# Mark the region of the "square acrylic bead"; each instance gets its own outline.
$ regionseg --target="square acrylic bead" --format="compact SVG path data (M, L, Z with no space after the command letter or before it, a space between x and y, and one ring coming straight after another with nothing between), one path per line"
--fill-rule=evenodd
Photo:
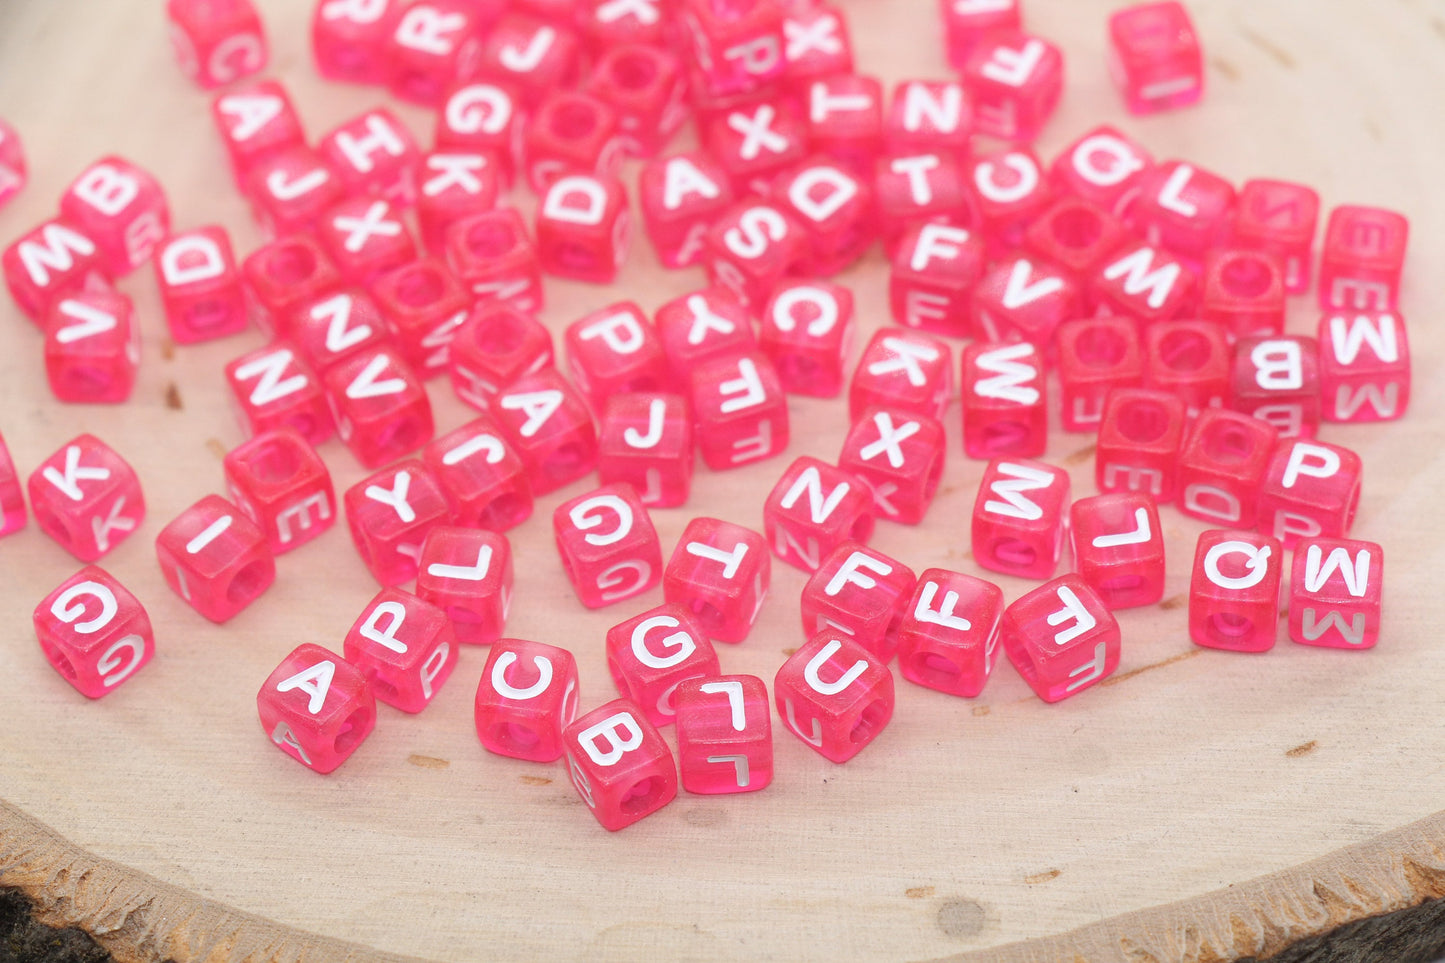
M894 678L886 666L858 644L832 633L821 633L793 653L776 672L773 685L775 707L784 726L807 745L834 763L846 762L872 743L891 721L895 702Z
M534 501L531 486L521 459L505 440L499 429L489 417L475 419L429 443L422 451L422 460L435 475L452 510L455 522L461 526L504 532L520 524L532 515Z
M684 680L676 688L673 699L676 709L679 766L682 788L688 792L703 795L760 791L770 784L773 773L773 754L771 714L766 686L761 679L746 674Z
M1362 462L1358 454L1347 448L1316 441L1282 438L1270 458L1259 491L1257 528L1282 541L1286 548L1292 548L1301 537L1346 537L1352 527L1360 496L1362 480Z
M964 350L961 362L961 382L964 452L969 458L1035 457L1043 454L1047 444L1048 424L1046 371L1042 352L1028 341L1001 345L975 341Z
M1051 704L1091 687L1115 671L1119 663L1121 634L1117 621L1098 595L1079 576L1070 574L1059 577L1020 597L1003 611L1001 641L1011 663L1038 697Z
M415 592L418 597L440 609L450 624L457 641L464 644L489 644L502 637L512 604L514 573L510 543L503 534L484 530L438 525L427 531L418 560Z
M336 654L315 644L302 644L286 656L267 679L256 696L262 729L276 747L315 772L331 773L351 756L374 728L376 719L375 698L363 672Z
M981 480L972 515L971 540L975 562L983 568L1025 578L1044 579L1052 575L1060 558L1066 526L1071 484L1068 474L1061 469L1036 461L997 459L988 465Z
M269 550L275 555L298 548L327 531L335 522L337 506L329 470L310 444L299 434L288 427L259 434L226 454L223 464L228 489L237 506L265 533Z
M936 494L944 470L945 434L942 424L929 416L889 409L869 408L856 420L845 439L837 466L863 481L872 494L875 515L879 519L905 524L920 524Z
M817 570L825 557L845 541L866 542L873 532L874 524L871 493L865 484L841 469L808 456L801 456L788 466L768 496L763 509L765 532L773 551L781 560L810 573Z
M1358 422L1391 421L1401 418L1408 408L1411 384L1411 362L1406 327L1403 317L1392 313L1364 314L1350 313L1329 313L1321 318L1318 327L1321 415L1325 422Z
M1409 232L1408 220L1396 212L1381 208L1343 205L1332 209L1326 226L1320 262L1318 300L1323 310L1392 311L1397 309L1402 272Z
M27 490L36 523L41 530L82 562L94 562L115 548L139 528L145 516L145 500L136 473L122 457L98 438L82 433L42 462L27 479Z
M676 717L675 691L683 681L711 678L720 674L718 659L710 640L684 607L676 603L667 602L611 627L606 634L607 668L620 694L639 706L651 724L659 727L673 723Z
M1299 644L1350 650L1372 648L1378 642L1382 613L1384 553L1378 544L1366 541L1322 538L1305 538L1295 546L1291 573L1288 606L1290 639Z
M554 537L563 568L580 601L589 608L597 608L633 597L657 585L663 575L660 544L648 511L630 485L622 483L603 487L559 505L553 515Z
M1190 638L1199 646L1243 652L1261 652L1272 648L1276 641L1284 548L1280 541L1265 535L1234 530L1212 530L1201 533L1196 546L1190 587L1188 619Z
M769 589L771 569L771 558L764 538L752 530L715 518L697 517L687 524L664 571L663 586L666 600L683 606L713 640L731 643L742 642L752 629Z
M240 509L218 496L207 495L179 515L156 537L156 549L161 571L171 589L204 617L219 624L233 618L263 594L275 580L275 563L264 532Z
M899 672L910 682L948 694L971 698L980 695L1000 656L999 631L1004 604L1003 593L996 585L970 575L939 569L929 569L920 574L914 591L907 601L897 633Z
M1078 499L1070 508L1070 534L1075 571L1110 610L1155 604L1163 597L1165 570L1165 546L1155 499L1143 492L1119 492Z
M1108 22L1110 72L1131 113L1141 115L1186 106L1197 102L1204 92L1204 68L1200 42L1185 5L1174 0L1129 6L1112 14Z
M661 809L676 797L678 780L675 761L666 741L632 701L619 698L575 719L562 733L568 773L575 789L601 825L610 831L618 831Z
M451 511L436 478L420 461L408 459L359 481L345 492L344 501L349 530L358 553L373 577L383 585L398 585L412 580L417 576L422 547L429 531L435 526L451 524Z
M455 668L458 658L458 647L449 621L439 608L410 593L391 587L382 589L368 604L344 638L343 656L364 675L377 699L405 712L416 713L426 708Z
M68 683L92 700L105 695L127 680L154 656L155 644L149 617L138 599L106 571L96 566L86 566L64 581L38 604L33 615L33 626L44 657Z
M841 633L865 648L885 664L891 659L898 643L897 633L916 580L913 571L895 559L855 542L844 542L828 555L803 587L801 609L804 636L810 637L822 632Z
M1097 438L1095 456L1095 481L1100 493L1132 491L1146 493L1159 503L1173 502L1178 483L1177 460L1187 427L1187 409L1179 397L1163 391L1138 388L1117 388L1107 395Z
M1222 408L1208 407L1201 409L1189 428L1178 457L1178 507L1183 514L1215 524L1245 529L1254 527L1261 484L1278 438L1278 431L1271 425L1255 418Z
M483 747L494 754L536 762L554 762L563 754L562 731L575 720L579 700L577 663L569 650L538 642L507 638L492 644L474 698L474 718L477 735Z

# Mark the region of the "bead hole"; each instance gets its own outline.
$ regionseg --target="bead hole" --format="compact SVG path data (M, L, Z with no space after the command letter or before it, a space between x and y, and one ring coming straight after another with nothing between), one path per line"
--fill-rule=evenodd
M1124 405L1117 415L1115 423L1116 430L1129 442L1140 445L1155 442L1164 436L1170 425L1169 413L1162 404L1152 401L1138 401Z
M552 132L562 138L572 140L585 138L593 132L598 125L597 109L592 105L582 101L569 101L559 106L550 113L549 126Z
M375 446L379 449L400 452L410 451L420 446L425 438L422 427L416 418L404 417L385 425L376 437Z
M78 678L78 673L70 659L56 646L47 640L42 642L44 652L48 660L57 671L68 681L74 683Z
M611 74L614 81L618 86L632 90L645 89L654 84L658 76L659 68L657 61L652 55L641 52L622 54L611 62Z
M412 308L422 308L433 304L440 300L445 290L444 282L438 272L418 265L399 280L395 288L395 295L402 304Z
M468 228L464 237L468 251L475 256L483 259L500 257L513 249L518 243L516 232L508 225L490 219L473 224Z
M1163 336L1160 340L1158 349L1160 361L1170 370L1178 372L1195 372L1201 370L1214 354L1213 343L1203 335L1194 331L1173 331Z
M501 311L479 320L472 330L472 342L484 353L490 355L503 355L510 354L518 350L524 345L529 326L524 320L506 311Z
M910 661L913 674L931 687L947 690L955 688L962 674L962 668L953 661L938 653L930 652L920 652Z
M1244 299L1253 299L1261 297L1271 289L1275 273L1273 266L1263 258L1253 254L1240 254L1231 257L1223 264L1218 275L1220 283L1225 292L1234 297Z
M1254 440L1249 432L1240 424L1225 422L1217 422L1206 427L1203 439L1203 450L1210 460L1230 464L1242 462L1254 452Z
M1086 208L1070 208L1061 212L1052 219L1050 226L1055 241L1065 247L1077 250L1086 249L1097 243L1103 234L1103 221L1097 212Z
M875 700L864 709L850 731L849 736L850 741L855 744L866 743L876 736L886 724L890 714L888 706L883 700Z
M541 742L541 735L531 728L516 722L500 722L490 727L489 732L490 741L514 754L527 754L534 750Z
M491 531L502 532L517 526L530 516L532 509L531 500L515 493L505 493L494 498L478 513L477 527Z
M624 792L619 801L619 808L624 814L633 815L650 810L658 796L662 793L664 786L663 780L657 776L651 776L635 783Z
M264 560L258 559L244 566L233 576L227 587L226 595L228 602L236 606L243 606L248 604L260 595L270 583L269 573L272 567Z
M339 755L348 755L360 744L366 733L370 716L366 708L358 708L342 724L333 741L334 750ZM396 690L378 679L372 679L373 684L388 688L393 695Z
M1025 541L1015 538L1001 538L994 541L991 551L996 561L1009 568L1030 568L1036 563L1038 556L1036 548Z
M870 514L864 514L857 518L850 527L849 538L860 543L866 543L871 536L874 528L874 517Z
M1101 593L1124 593L1136 591L1144 586L1144 578L1136 574L1123 574L1101 581L1098 586Z
M1253 620L1240 614L1227 612L1213 612L1208 618L1208 628L1213 636L1224 641L1236 641L1249 635L1253 628Z
M291 445L278 441L267 441L247 454L244 462L248 472L255 481L269 486L280 485L292 479L300 472L301 464L299 455Z
M1127 351L1127 343L1119 331L1112 327L1097 325L1088 327L1079 333L1074 342L1075 354L1079 361L1091 368L1104 369L1116 366L1122 361Z
M318 264L314 252L308 247L297 245L283 247L273 252L263 265L265 272L274 283L285 286L299 285L314 276L318 269Z

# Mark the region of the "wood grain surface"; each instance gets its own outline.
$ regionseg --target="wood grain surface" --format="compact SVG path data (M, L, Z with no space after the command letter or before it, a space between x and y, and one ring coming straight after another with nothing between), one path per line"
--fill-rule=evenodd
M1398 208L1413 219L1406 296L1417 380L1411 415L1386 428L1327 427L1322 436L1360 451L1367 468L1356 533L1384 544L1391 576L1379 649L1350 654L1283 644L1259 657L1193 649L1185 634L1182 601L1198 523L1164 510L1171 568L1164 605L1123 614L1124 662L1103 686L1048 707L1004 664L978 700L958 700L901 682L894 723L853 762L835 767L778 727L776 782L765 792L741 798L686 797L619 835L600 830L557 767L491 758L476 743L470 704L486 651L470 648L433 706L416 718L383 707L376 732L333 777L315 776L270 747L255 718L255 691L283 654L304 640L334 647L375 589L342 530L279 560L279 580L260 602L223 628L208 625L163 586L150 542L169 518L222 483L219 455L242 439L218 374L224 361L262 342L258 332L195 348L168 347L149 270L123 282L140 307L145 339L137 397L123 408L62 407L44 388L38 330L0 298L0 428L23 472L82 429L102 436L138 467L150 507L143 529L103 562L148 605L159 645L156 661L101 703L84 700L44 663L28 624L34 603L78 566L33 527L0 541L0 884L23 886L52 920L83 924L122 959L309 960L394 954L436 959L930 959L1217 960L1264 953L1343 921L1412 904L1445 888L1445 730L1435 719L1445 668L1440 501L1445 423L1439 266L1445 256L1444 130L1436 102L1445 82L1445 4L1424 1L1197 0L1192 6L1210 61L1209 92L1200 108L1143 121L1126 118L1104 68L1103 0L1027 0L1028 24L1065 48L1070 84L1040 146L1046 157L1095 121L1114 121L1164 157L1187 157L1232 179L1274 175L1314 184L1328 205L1356 201ZM223 222L244 251L261 239L230 186L204 94L184 83L169 56L159 2L144 0L10 0L0 5L0 111L25 137L34 172L30 187L0 215L5 242L50 214L63 187L89 160L116 151L155 171L167 185L177 226ZM540 500L536 519L514 533L519 576L511 634L569 646L581 662L584 710L612 697L601 645L607 626L660 599L589 613L573 600L551 546L549 514L583 484ZM839 0L852 21L859 68L888 82L946 74L932 0ZM982 464L953 456L929 519L917 528L882 525L873 544L911 565L972 571L966 523ZM376 91L322 84L310 68L302 0L262 0L273 40L273 72L290 86L313 137L380 98ZM700 272L662 273L641 246L613 289L551 282L544 320L556 331L585 311L627 296L648 310L702 282ZM690 507L654 513L666 550L694 512L760 526L762 501L786 458L731 473L700 472ZM797 600L804 576L779 564L760 623L747 642L720 652L725 670L770 678L801 637ZM847 424L840 402L793 400L794 454L834 458ZM864 334L887 320L884 266L877 252L843 278L856 291ZM1093 492L1089 436L1056 434L1048 458L1071 469L1078 494ZM334 442L323 450L340 489L363 477L350 455ZM431 386L441 428L467 415L441 382ZM1290 330L1312 333L1316 314L1305 299L1291 304ZM397 108L425 143L432 127L426 111ZM1010 600L1029 583L1001 580ZM957 405L948 426L957 452Z

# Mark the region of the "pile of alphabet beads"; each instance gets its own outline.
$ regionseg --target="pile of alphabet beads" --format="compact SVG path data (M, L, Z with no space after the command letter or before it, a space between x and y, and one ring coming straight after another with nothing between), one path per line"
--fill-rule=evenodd
M249 0L170 0L166 8L181 71L207 89L235 184L272 240L242 255L219 224L173 230L165 190L140 166L116 156L90 163L64 192L55 215L3 249L4 279L19 309L44 330L44 369L60 402L124 402L136 378L138 322L123 281L150 261L173 343L185 346L260 326L272 341L227 363L223 379L250 439L225 456L224 495L206 494L163 527L154 544L167 584L199 615L222 623L262 597L275 578L275 557L326 535L342 509L357 552L382 588L343 639L297 646L262 684L256 701L267 738L306 767L329 773L357 750L378 721L376 701L418 714L455 673L461 646L490 647L474 696L477 737L490 753L565 766L578 792L605 828L619 830L686 792L733 793L766 788L773 772L772 711L787 730L835 763L849 760L888 726L898 696L892 663L906 682L969 699L982 692L1001 652L1043 701L1070 698L1112 673L1120 661L1119 609L1159 602L1165 585L1161 505L1218 526L1199 537L1188 601L1188 634L1198 645L1258 653L1274 645L1284 584L1291 641L1362 650L1379 638L1383 561L1379 545L1349 538L1364 471L1357 453L1317 437L1325 425L1402 418L1411 385L1406 329L1397 309L1408 222L1392 211L1343 203L1330 209L1317 257L1318 194L1303 184L1257 179L1237 185L1182 158L1157 159L1127 132L1098 125L1046 160L1030 145L1052 116L1066 78L1063 51L1027 26L1017 0L951 0L939 6L950 76L882 83L858 69L841 7L783 0L317 0L310 49L322 77L372 87L434 113L424 138L380 105L309 138L281 81L249 78L269 62L266 34ZM508 531L532 518L535 497L593 478L550 518L562 567L581 606L611 608L661 584L664 603L639 612L625 606L602 642L618 699L584 708L573 641L507 638L514 583ZM143 668L156 649L144 606L105 571L89 563L39 604L34 623L44 657L86 697L102 696ZM141 526L146 506L135 472L102 440L82 434L35 468L25 483L37 525L85 564L104 558ZM1133 114L1195 103L1204 87L1200 38L1179 2L1124 7L1108 19L1109 69ZM977 566L1041 583L1016 600L975 574L910 566L867 545L877 524L932 525L952 400L962 403L962 456L986 462L969 525ZM808 446L790 431L789 395L848 399L842 451L801 453L780 469L755 531L690 504L696 457L716 473ZM654 312L609 298L556 333L538 321L548 276L607 284L635 246L634 202L654 256L667 268L701 267L708 282ZM767 683L727 671L728 647L745 641L767 599L773 563L804 570L799 645ZM854 356L855 292L835 278L882 242L892 318ZM1074 493L1066 471L1041 461L1051 426L1095 436L1095 494ZM26 524L20 477L0 442L0 535ZM26 182L17 134L0 122L0 205ZM372 474L336 496L326 462L342 446ZM435 425L429 393L449 389L474 412L464 425ZM1309 335L1285 331L1289 301L1314 290L1321 317ZM688 505L695 514L675 546L661 543L650 513ZM524 190L537 200L531 223L505 201Z

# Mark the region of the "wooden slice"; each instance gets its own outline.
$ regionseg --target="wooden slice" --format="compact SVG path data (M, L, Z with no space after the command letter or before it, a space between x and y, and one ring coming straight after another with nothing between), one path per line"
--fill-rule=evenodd
M1445 262L1444 131L1434 105L1445 78L1445 10L1432 3L1323 5L1302 0L1213 0L1193 5L1211 68L1201 107L1139 121L1126 117L1106 73L1103 0L1029 0L1027 23L1065 48L1070 82L1039 149L1046 157L1098 121L1117 123L1163 158L1186 157L1235 181L1270 175L1314 184L1328 205L1354 201L1398 208L1414 221L1403 311L1410 323L1418 382L1410 416L1386 427L1327 426L1322 437L1358 450L1367 465L1356 534L1382 543L1390 560L1386 623L1378 650L1353 654L1282 644L1258 657L1195 649L1184 634L1186 574L1200 524L1164 508L1171 575L1162 605L1123 613L1124 663L1103 686L1046 706L1004 665L980 698L962 701L900 682L896 718L875 744L843 767L826 762L779 727L775 784L748 798L686 797L619 835L598 828L560 768L489 757L474 735L470 705L486 652L470 648L433 706L416 718L383 708L376 732L334 776L317 777L272 748L256 722L255 692L279 659L300 641L335 646L375 588L341 529L278 561L279 580L259 603L222 628L205 623L163 585L150 544L163 524L204 493L221 490L220 454L242 440L217 374L225 361L263 343L258 332L192 348L168 345L148 268L122 283L140 309L145 341L136 399L121 408L61 407L44 387L38 330L0 298L0 430L24 472L82 429L103 437L137 466L150 506L144 528L103 563L148 605L159 645L155 662L101 702L83 700L43 661L28 624L33 605L78 565L32 526L0 541L4 729L0 739L0 884L24 888L51 919L85 926L122 959L299 960L407 955L428 958L744 959L937 958L975 951L1002 960L1224 959L1272 950L1346 920L1410 905L1444 889L1445 730L1433 718L1445 669L1445 593L1439 592L1442 405L1439 265ZM51 215L60 191L88 161L114 151L151 168L167 185L177 226L225 223L242 251L261 241L230 181L203 94L183 80L169 54L161 5L143 0L13 0L0 6L0 108L27 141L33 181L0 215L4 241ZM551 545L550 510L586 484L547 496L513 541L519 579L510 633L570 647L581 662L583 710L613 697L601 649L605 628L660 599L589 613L573 599ZM946 76L933 0L845 0L861 69L885 80ZM937 502L921 527L881 526L873 544L911 565L972 571L966 525L982 464L957 457L957 406L949 415L951 457ZM290 87L313 139L382 95L320 82L306 50L310 2L264 0L276 75ZM662 272L642 245L612 289L549 281L545 321L555 331L584 312L627 297L648 310L702 283L700 271ZM760 526L762 501L786 458L725 474L700 471L692 504L654 514L667 549L695 512ZM760 623L748 641L722 651L723 668L768 679L802 638L797 603L803 574L779 565ZM841 401L793 400L794 454L835 457L847 425ZM856 290L863 336L887 320L885 266L877 252L841 278ZM1073 472L1076 494L1093 492L1090 436L1056 434L1047 457ZM462 423L467 413L440 381L431 386L442 428ZM335 442L323 450L341 489L364 474ZM1312 334L1317 313L1305 298L1291 302L1289 330ZM425 143L432 127L427 111L397 107ZM1029 583L1001 579L1010 600Z

